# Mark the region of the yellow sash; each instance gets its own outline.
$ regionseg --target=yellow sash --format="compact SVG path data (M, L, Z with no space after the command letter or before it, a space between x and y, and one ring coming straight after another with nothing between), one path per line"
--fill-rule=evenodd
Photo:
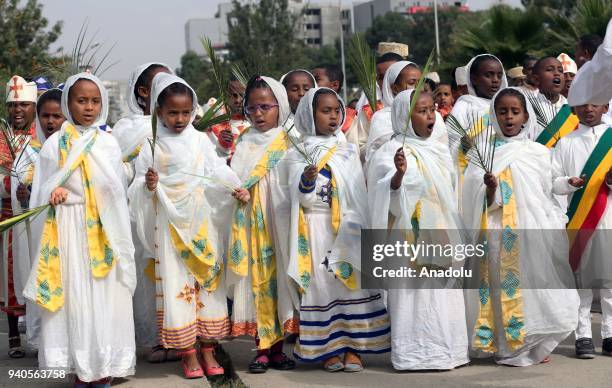
M74 171L81 168L85 198L85 222L91 272L94 277L103 278L110 272L116 260L100 219L94 191L92 187L91 172L87 156L90 152L98 136L97 131L90 141L63 177L59 185L64 184ZM37 266L37 304L53 313L64 305L64 294L62 284L61 266L59 254L59 248L58 231L55 208L50 208L43 229L40 253ZM73 125L67 125L64 133L59 139L59 167L62 168L67 159L72 143L81 136Z
M515 350L520 348L524 345L525 333L524 327L523 300L520 285L520 267L519 236L515 233L517 225L517 209L511 171L508 166L499 176L499 186L502 198L502 231L500 251L501 311L505 337L509 350ZM494 314L491 298L490 278L489 273L487 255L482 258L480 265L480 286L479 290L480 306L479 315L475 327L476 333L473 346L486 352L496 352ZM486 198L481 223L481 232L486 234L487 226Z
M283 157L288 149L289 141L285 132L281 131L268 147L242 186L250 191L251 199L251 211L247 213L247 205L240 203L236 208L232 222L230 242L230 260L228 260L228 268L237 275L244 277L249 274L249 263L251 263L251 280L256 314L259 349L266 349L283 338L282 331L277 312L277 291L276 260L273 241L269 233L269 220L267 220L267 212L263 209L260 194L259 182L268 172L274 168ZM247 224L250 224L250 242L247 233Z

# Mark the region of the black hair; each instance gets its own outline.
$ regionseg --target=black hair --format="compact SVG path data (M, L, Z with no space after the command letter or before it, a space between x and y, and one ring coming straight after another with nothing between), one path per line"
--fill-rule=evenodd
M470 77L475 76L476 76L481 66L484 62L491 61L501 64L497 58L489 54L485 54L477 57L476 58L472 63L470 67Z
M527 57L526 55L522 62L522 66L525 68L529 67L528 64L529 62L534 61L538 62L538 58L537 58L533 56L528 55Z
M320 96L325 95L331 95L337 98L339 102L339 104L341 108L343 117L347 117L346 116L345 108L341 100L333 90L327 88L323 88L318 90L317 90L314 95L312 104L313 114L316 112L317 103Z
M523 108L526 113L528 112L527 106L527 102L524 95L522 93L515 89L511 88L506 88L499 92L495 100L494 105L495 110L497 107L497 103L501 97L508 96L510 96L518 98Z
M388 52L377 58L376 63L377 65L381 63L393 61L391 62L398 62L404 60L404 58L400 55L396 53L392 52Z
M263 88L269 89L272 93L272 90L266 81L258 75L254 75L256 76L251 77L246 86L245 92L244 94L243 105L246 106L251 93L255 89L265 89Z
M436 89L437 85L434 81L428 78L426 78L425 77L424 82L428 84L432 92Z
M140 107L144 109L144 106L141 105L139 101L140 97L138 93L138 88L141 87L150 88L154 75L154 71L158 69L164 69L168 70L165 65L157 64L152 64L145 69L139 76L136 81L133 92Z
M311 74L306 71L302 70L291 70L291 71L287 73L282 82L282 83L285 88L288 86L289 82L293 76L294 75L300 73L305 74L309 80L313 81L313 87L314 87L315 82Z
M62 90L58 89L51 89L46 91L39 97L39 98L36 105L36 109L37 115L40 115L40 111L42 107L46 102L50 101L54 101L61 105Z
M171 84L162 91L159 95L157 99L157 106L162 107L168 98L172 96L183 95L187 95L191 97L193 103L195 97L191 89L186 85L182 83L176 82Z
M537 73L542 62L543 62L548 59L553 59L557 61L559 60L556 57L552 56L546 56L536 60L538 61L534 64L533 71L535 73Z
M581 48L586 51L593 56L596 52L598 48L603 42L602 38L598 35L594 34L586 34L579 37L578 43Z
M314 69L321 69L325 70L326 74L330 81L330 82L339 81L339 90L341 90L343 86L344 76L342 70L339 66L332 64L321 64L314 67Z

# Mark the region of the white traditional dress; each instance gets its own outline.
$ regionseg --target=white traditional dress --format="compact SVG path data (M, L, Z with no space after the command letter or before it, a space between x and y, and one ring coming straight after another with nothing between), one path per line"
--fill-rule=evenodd
M133 374L136 360L132 311L132 295L136 285L136 276L133 257L134 251L131 234L120 149L115 139L98 128L106 119L108 112L108 99L106 90L99 79L89 73L80 73L67 79L62 98L62 110L67 120L58 132L49 137L43 146L36 164L30 205L34 207L47 204L54 189L62 185L68 192L67 200L48 212L39 246L39 254L24 291L24 296L40 306L41 324L39 351L39 367L44 368L66 368L77 374L81 381L93 381L108 377L123 377ZM93 126L85 127L75 124L68 108L69 89L80 79L90 80L98 86L102 99L102 110Z
M413 223L417 221L419 229L435 229L460 230L462 225L458 214L453 190L454 178L450 155L446 146L430 138L424 139L415 134L411 123L407 126L411 89L397 95L392 107L394 137L377 151L372 160L368 174L368 198L372 229L398 229L413 230ZM468 344L463 293L461 289L445 287L445 283L433 278L429 289L410 287L414 279L407 279L404 289L389 289L387 305L391 319L391 358L394 368L399 370L450 369L468 363ZM408 167L398 190L391 190L391 181L396 171L394 160L395 153L403 145ZM462 242L454 236L452 241L456 243Z
M291 169L290 178L291 202L290 257L289 274L301 289L300 320L299 338L294 349L295 356L304 361L321 361L348 351L356 353L381 353L390 351L389 333L390 326L381 290L360 290L360 272L361 264L360 231L368 225L366 188L357 147L347 142L339 129L332 136L320 136L316 134L313 108L313 101L317 92L325 88L310 89L302 99L296 112L296 128L302 134L304 151L315 158L319 172L315 183L305 183L301 177L307 163L297 151L291 150L289 158L297 160Z
M233 187L238 184L238 180L222 158L218 157L213 144L205 134L199 132L190 124L180 133L176 133L164 126L162 119L158 116L157 127L157 140L153 159L150 147L143 147L136 161L136 177L129 189L130 211L145 249L156 253L155 271L157 295L157 319L160 344L167 348L185 349L193 346L198 338L214 340L229 336L230 330L223 271L226 236L223 232L229 220L231 193L223 184ZM157 73L152 82L152 111L158 106L157 99L166 88L175 83L187 84L179 77L165 73ZM158 172L159 180L156 191L152 192L146 188L145 175L151 166ZM190 88L193 98L192 121L195 117L197 102L195 92Z
M591 288L599 288L602 313L601 333L603 338L612 338L612 262L610 258L610 247L612 223L612 188L605 180L605 175L612 165L612 129L605 123L592 127L580 124L579 128L559 141L553 152L553 193L560 195L566 195L568 200L568 230L570 237L578 231L586 232L586 236L580 245L580 238L570 239L570 263L575 272L580 296L579 322L576 332L576 338L592 338L590 310L593 296ZM571 177L579 177L586 174L586 181L584 187L579 189L570 185L567 180Z
M278 126L263 132L252 126L239 138L231 165L241 181L241 187L249 189L252 198L248 204L236 203L229 246L227 275L230 295L233 300L232 336L247 335L259 338L259 349L266 349L283 339L284 334L297 332L297 321L294 317L294 310L299 304L297 291L290 282L287 274L288 258L288 231L290 215L290 206L288 182L288 171L290 163L285 156L290 145L284 126L290 111L285 88L277 80L261 76L271 89L279 105Z
M474 265L479 266L478 289L466 289L466 305L468 313L468 327L473 355L477 357L495 356L497 363L515 366L526 366L541 363L570 334L577 324L578 299L567 257L567 237L564 230L566 216L552 196L552 168L550 150L542 145L529 140L528 135L536 124L535 113L525 95L529 119L519 134L513 137L505 137L495 115L494 102L499 92L491 101L490 121L496 131L496 148L492 171L499 182L494 201L484 213L486 190L483 179L484 170L471 162L465 172L463 200L464 217L467 228L477 234L480 229L486 230L488 252L487 261ZM512 88L524 94L520 88Z
M468 164L468 154L462 149L460 136L452 128L449 117L453 116L462 128L466 130L474 139L484 132L488 125L490 112L490 99L477 96L476 91L470 77L470 73L472 65L477 58L484 55L490 56L490 54L484 54L473 57L466 66L466 70L468 94L458 98L452 110L447 118L446 124L450 149L454 167L457 170L455 175L457 180L455 185L459 209L461 211L462 202L463 178L465 170ZM501 82L500 89L508 87L506 76L504 71ZM503 70L503 64L496 58L499 62Z
M132 221L132 234L135 250L135 259L138 281L134 296L134 320L136 336L136 345L141 346L154 346L158 344L158 334L156 318L155 259L152 251L146 251L139 237L134 223ZM135 161L143 147L149 147L148 139L152 137L151 115L146 115L136 96L136 84L139 77L152 65L164 66L172 74L171 68L165 64L154 62L141 65L131 74L127 88L129 114L126 118L122 118L115 124L112 134L117 140L121 149L123 164L128 182L132 182L135 176Z

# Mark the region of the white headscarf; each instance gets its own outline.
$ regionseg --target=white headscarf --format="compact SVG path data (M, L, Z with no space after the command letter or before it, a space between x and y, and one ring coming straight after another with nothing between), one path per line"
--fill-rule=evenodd
M113 129L113 134L121 147L123 160L126 160L133 154L136 149L144 144L147 138L151 136L151 116L145 114L137 99L135 92L137 80L150 66L155 65L163 66L172 74L172 70L167 65L156 62L141 64L130 76L127 90L128 100L128 117L123 118L116 123Z
M157 122L157 139L155 147L155 157L153 161L150 147L146 146L142 149L136 163L136 177L129 190L131 216L135 221L139 236L149 251L155 252L155 239L151 232L154 221L150 218L156 213L150 210L150 198L145 195L143 188L145 184L145 175L149 167L153 167L158 173L159 181L156 192L158 200L168 220L176 229L183 242L188 244L199 230L204 221L231 207L227 202L232 198L227 189L217 186L215 182L221 181L237 186L238 182L234 174L227 166L224 160L218 157L214 147L207 136L199 132L190 124L180 134L166 127L158 115ZM177 83L184 85L191 91L193 99L191 118L193 122L198 105L195 91L182 79L173 74L159 73L153 78L151 90L151 112L158 106L160 94L171 85ZM221 259L224 248L215 226L220 224L208 222L209 239L215 248L217 259Z
M345 107L344 103L337 93L331 89L326 87L316 87L309 90L301 100L296 110L294 123L297 131L301 133L304 137L309 136L316 136L316 131L314 119L314 110L313 103L317 92L324 90L331 92L339 101L342 114L342 119L338 126L335 133L336 136L341 129L346 117Z
M487 56L492 57L498 61L502 69L503 74L501 79L500 90L508 87L508 84L503 64L498 58L491 54L481 54L472 58L465 67L466 75L467 86L469 95L477 96L475 89L472 83L471 76L471 68L473 64L476 59L483 56Z
M283 85L278 81L272 78L264 76L258 77L265 82L272 91L278 104L278 118L277 127L271 129L265 132L261 132L252 125L249 129L245 131L238 141L234 155L231 162L231 166L241 180L246 178L252 169L259 160L269 145L281 131L286 130L283 126L286 122L291 112L286 91ZM243 108L249 105L245 93L245 98L243 102ZM247 119L252 123L248 114Z
M497 138L508 142L513 141L521 141L528 140L527 135L532 132L537 124L537 118L532 105L523 88L515 87L507 87L507 88L499 90L491 100L490 109L490 122L493 126ZM512 89L520 93L523 97L526 104L527 112L529 117L527 122L523 126L522 130L516 136L508 137L502 131L496 116L495 107L495 103L501 92L508 89Z
M304 69L293 69L283 75L280 79L280 83L283 84L284 80L290 75L296 72L302 72L306 74L312 79L314 87L315 88L317 87L317 83L315 78L313 74L309 71Z
M345 116L345 106L341 98L332 90L328 88L315 88L309 90L301 100L296 111L295 120L296 129L301 133L305 153L313 155L317 162L333 147L337 147L335 152L327 163L330 167L337 184L341 210L341 221L336 238L327 258L331 269L345 262L350 264L355 271L359 271L361 267L360 232L362 228L366 228L369 223L367 209L367 197L364 178L359 157L359 151L356 145L347 143L341 129L342 123L339 123L335 133L328 136L316 135L313 101L320 90L330 90L340 103L343 123ZM307 164L303 157L293 148L288 157L292 162L289 174L289 187L291 199L290 259L288 273L297 283L301 285L298 267L298 217L300 204L299 199L299 184L302 173ZM321 225L328 228L332 225Z
M99 78L92 74L87 72L82 72L68 78L63 89L61 105L62 111L68 122L72 124L81 132L88 128L96 128L105 124L107 119L109 110L108 103L108 94L107 90L102 83ZM68 107L70 89L80 80L88 80L95 83L100 91L102 104L101 111L95 121L91 126L86 128L76 124L73 119Z
M36 119L36 137L38 141L42 144L46 141L47 137L44 131L40 122L39 116L37 110ZM58 90L60 91L62 90L57 88L54 88L46 90L39 96L38 95L38 100L39 102L42 97L42 96L49 92ZM61 106L61 100L59 103L60 103ZM52 100L50 101L54 101L56 100Z
M382 93L382 102L385 107L391 107L392 104L395 97L392 88L402 70L406 67L410 65L417 66L413 62L407 61L400 61L394 63L388 68L386 72L383 80Z

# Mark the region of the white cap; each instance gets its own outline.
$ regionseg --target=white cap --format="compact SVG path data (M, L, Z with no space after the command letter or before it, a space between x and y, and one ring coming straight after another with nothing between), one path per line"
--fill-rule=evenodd
M571 73L576 74L578 69L576 64L574 60L568 55L564 53L561 53L557 58L561 63L563 67L563 72L566 73Z
M429 79L433 81L437 84L441 83L440 82L440 78L437 72L430 72L425 75L425 78Z
M6 86L6 102L31 102L36 103L37 99L37 86L35 82L27 82L21 76L13 75L9 81Z
M455 71L455 79L458 86L467 86L467 71L465 66L461 66L463 67L458 67Z

